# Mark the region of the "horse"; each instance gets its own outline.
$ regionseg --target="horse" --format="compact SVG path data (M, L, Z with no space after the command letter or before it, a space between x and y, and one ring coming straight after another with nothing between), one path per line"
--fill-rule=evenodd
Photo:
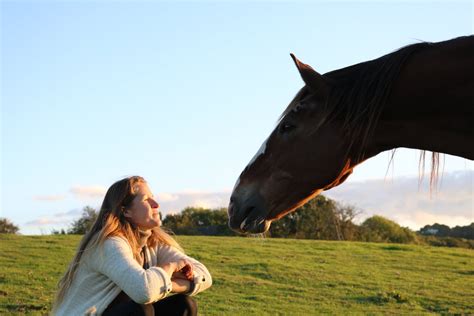
M357 165L382 152L402 147L417 149L433 152L433 160L435 166L440 152L474 160L473 136L474 116L474 36L470 35L436 43L422 42L409 45L376 59L328 72L322 75L290 54L305 84L299 91L280 117L275 128L242 172L233 189L228 207L229 227L238 233L262 233L268 230L272 222L291 212L322 192L342 184L349 176Z

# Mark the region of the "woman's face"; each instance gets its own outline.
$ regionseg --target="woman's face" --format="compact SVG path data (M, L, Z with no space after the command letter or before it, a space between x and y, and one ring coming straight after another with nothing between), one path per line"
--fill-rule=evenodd
M137 193L131 204L125 211L125 217L139 228L143 230L148 230L160 226L161 224L160 216L158 211L159 205L156 201L147 184L145 183L139 183L134 185L134 191Z

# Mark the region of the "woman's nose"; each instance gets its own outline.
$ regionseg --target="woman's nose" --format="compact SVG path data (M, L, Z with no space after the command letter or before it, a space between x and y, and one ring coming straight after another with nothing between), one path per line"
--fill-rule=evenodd
M155 199L150 199L150 206L153 208L159 208L159 203L154 200Z

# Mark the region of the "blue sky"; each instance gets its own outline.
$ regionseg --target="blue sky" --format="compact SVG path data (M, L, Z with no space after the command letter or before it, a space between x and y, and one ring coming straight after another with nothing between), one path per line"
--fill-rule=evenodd
M148 179L152 188L161 198L164 213L178 210L188 204L207 206L226 206L229 193L241 171L274 127L276 119L303 84L289 56L290 51L322 73L383 55L405 45L420 41L439 41L473 33L473 3L469 1L367 2L189 2L1 1L1 216L13 220L25 234L47 233L53 228L66 227L85 205L98 206L104 191L110 184L124 176L138 174ZM455 199L436 215L459 219L452 224L472 222L472 162L446 155L444 171L447 180L461 177L465 181L464 196L454 199L449 187L441 187L431 203L438 204ZM389 155L382 153L356 169L347 185L363 189L366 183L385 179ZM404 179L417 179L418 151L399 150L388 183ZM341 187L334 191L334 196L365 209L369 207ZM389 212L388 216L414 227L435 219L406 219ZM423 191L411 198L421 203ZM386 191L373 191L373 195L386 196ZM396 196L387 196L384 202L392 203ZM430 213L430 203L421 211ZM410 208L397 211L410 213Z

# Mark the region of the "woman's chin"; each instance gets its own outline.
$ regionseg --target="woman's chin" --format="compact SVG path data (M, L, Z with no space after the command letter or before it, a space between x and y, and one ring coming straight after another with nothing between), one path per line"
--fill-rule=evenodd
M152 218L145 223L141 225L138 225L138 227L142 230L148 230L156 228L161 226L161 220L153 218Z
M161 220L159 219L159 215L158 218L153 218L150 222L150 226L153 226L150 228L155 228L161 226Z

